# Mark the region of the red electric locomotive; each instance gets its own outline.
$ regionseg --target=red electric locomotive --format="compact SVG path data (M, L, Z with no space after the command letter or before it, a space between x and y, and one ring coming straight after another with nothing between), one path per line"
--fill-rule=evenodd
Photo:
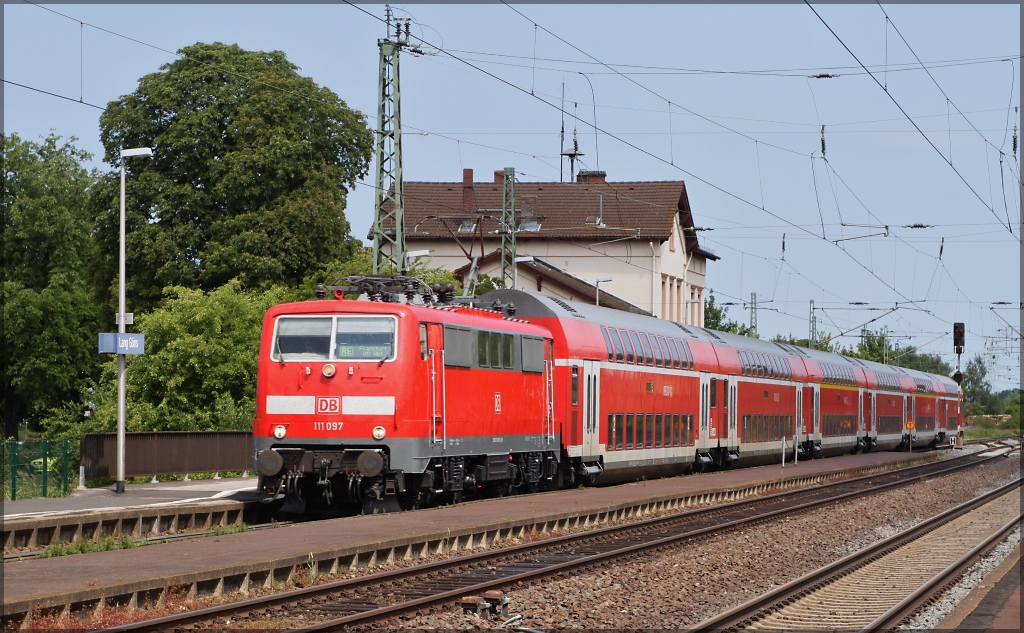
M291 511L302 511L308 501L329 505L350 504L367 509L409 507L435 500L457 501L466 497L675 475L690 469L768 463L788 454L806 458L875 448L896 449L938 444L958 431L960 404L958 385L947 378L515 290L498 290L475 300L475 306L453 304L450 288L441 288L436 298L411 279L361 278L335 291L338 299L277 305L266 314L261 344L254 429L259 487L266 501L289 502ZM370 300L342 300L343 293L362 291Z

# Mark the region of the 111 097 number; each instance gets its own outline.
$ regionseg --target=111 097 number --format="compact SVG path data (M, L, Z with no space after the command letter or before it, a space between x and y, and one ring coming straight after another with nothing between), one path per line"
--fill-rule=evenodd
M315 421L313 424L313 430L326 431L341 431L344 422L335 422Z

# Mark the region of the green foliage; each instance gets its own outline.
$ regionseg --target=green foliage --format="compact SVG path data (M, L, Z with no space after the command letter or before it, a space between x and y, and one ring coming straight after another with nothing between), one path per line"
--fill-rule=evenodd
M0 298L4 305L4 356L5 360L3 410L6 437L16 436L18 423L27 423L29 430L38 430L41 419L66 402L75 400L84 384L97 373L96 334L99 330L99 312L86 274L96 259L87 200L94 179L80 164L91 157L80 149L52 134L38 143L23 141L16 135L1 135L3 155L4 286Z
M178 287L166 288L164 302L157 310L136 316L135 329L146 334L146 354L127 358L127 395L128 409L127 430L132 431L249 430L255 411L255 378L262 320L267 309L275 304L296 299L296 292L280 288L259 292L242 290L237 280L209 293ZM116 427L116 360L112 357L105 365L95 396L97 410L93 421L68 425L68 419L55 417L48 421L53 434L75 434L86 431L113 431Z
M987 380L988 370L982 355L975 355L968 363L963 372L963 379L961 384L965 404L979 413L992 414L997 414L1001 409L999 397L992 393L990 384Z
M181 58L140 79L137 90L111 103L99 119L106 162L118 168L120 148L146 146L154 148L154 158L129 159L128 197L130 201L129 282L136 311L157 305L166 286L212 289L236 278L243 289L262 289L278 284L297 286L324 262L346 259L356 247L344 211L348 189L367 172L373 139L362 115L350 109L336 94L298 73L282 52L251 52L234 45L198 43L180 50ZM111 176L103 181L96 197L104 254L114 258L118 182Z
M715 298L712 291L709 289L706 297L704 309L704 327L709 329L737 334L754 338L759 338L757 334L747 325L728 319L727 315L728 307L716 305Z
M807 338L797 339L791 334L787 336L776 335L770 340L774 342L786 344L807 348L815 349L832 353L845 353L838 345L832 341L832 336L825 332L819 331L814 344L809 346Z

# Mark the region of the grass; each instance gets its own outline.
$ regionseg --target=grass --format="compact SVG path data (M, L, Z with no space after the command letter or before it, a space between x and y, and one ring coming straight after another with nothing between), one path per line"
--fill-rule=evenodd
M1019 419L1011 418L1005 421L998 423L991 418L983 416L974 417L974 424L970 426L964 427L964 437L967 439L982 439L994 437L1019 436L1021 433L1021 427Z

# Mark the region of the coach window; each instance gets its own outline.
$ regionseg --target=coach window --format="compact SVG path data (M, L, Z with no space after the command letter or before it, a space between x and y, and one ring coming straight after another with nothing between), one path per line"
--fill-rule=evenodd
M674 338L668 337L666 343L668 350L668 354L667 359L671 358L671 367L675 369L679 369L680 363Z
M662 413L657 413L655 417L654 434L654 448L661 448L663 441L663 418Z
M649 338L645 333L639 333L640 340L644 350L644 354L646 361L646 365L650 366L654 366L654 358Z
M615 362L623 363L624 357L622 343L620 339L618 331L613 328L610 332L615 355Z
M679 447L681 438L680 429L680 413L674 413L672 420L672 446Z
M626 413L626 429L625 433L626 449L630 450L634 448L634 413Z
M578 406L579 384L579 367L573 366L571 370L571 394L572 406Z
M660 346L662 350L662 355L665 368L671 368L671 355L669 349L670 345L666 337L658 336L658 341Z
M634 364L634 351L633 346L627 331L623 330L621 331L615 331L621 334L621 338L625 353L625 362L629 364Z
M729 380L724 378L723 383L723 409L728 409L729 405Z
M646 439L645 444L645 448L653 448L654 420L654 413L646 413L647 416L645 430L645 435Z
M673 339L675 346L676 346L680 361L680 368L685 370L689 368L686 355L684 348L683 342L679 339Z
M604 326L601 326L601 331L605 341L608 354L608 361L611 362L614 360L614 354L612 344L610 339L608 331Z
M615 450L623 450L623 413L617 413L615 417Z
M651 343L656 367L663 367L663 356L661 348L657 336L651 334L650 339Z
M606 450L614 450L615 440L615 433L614 420L615 414L611 413L608 413L607 422L607 433Z
M636 353L636 364L641 365L645 364L646 361L644 356L643 349L638 334L633 331L629 331L629 335Z
M710 378L710 408L715 409L717 405L717 378Z

